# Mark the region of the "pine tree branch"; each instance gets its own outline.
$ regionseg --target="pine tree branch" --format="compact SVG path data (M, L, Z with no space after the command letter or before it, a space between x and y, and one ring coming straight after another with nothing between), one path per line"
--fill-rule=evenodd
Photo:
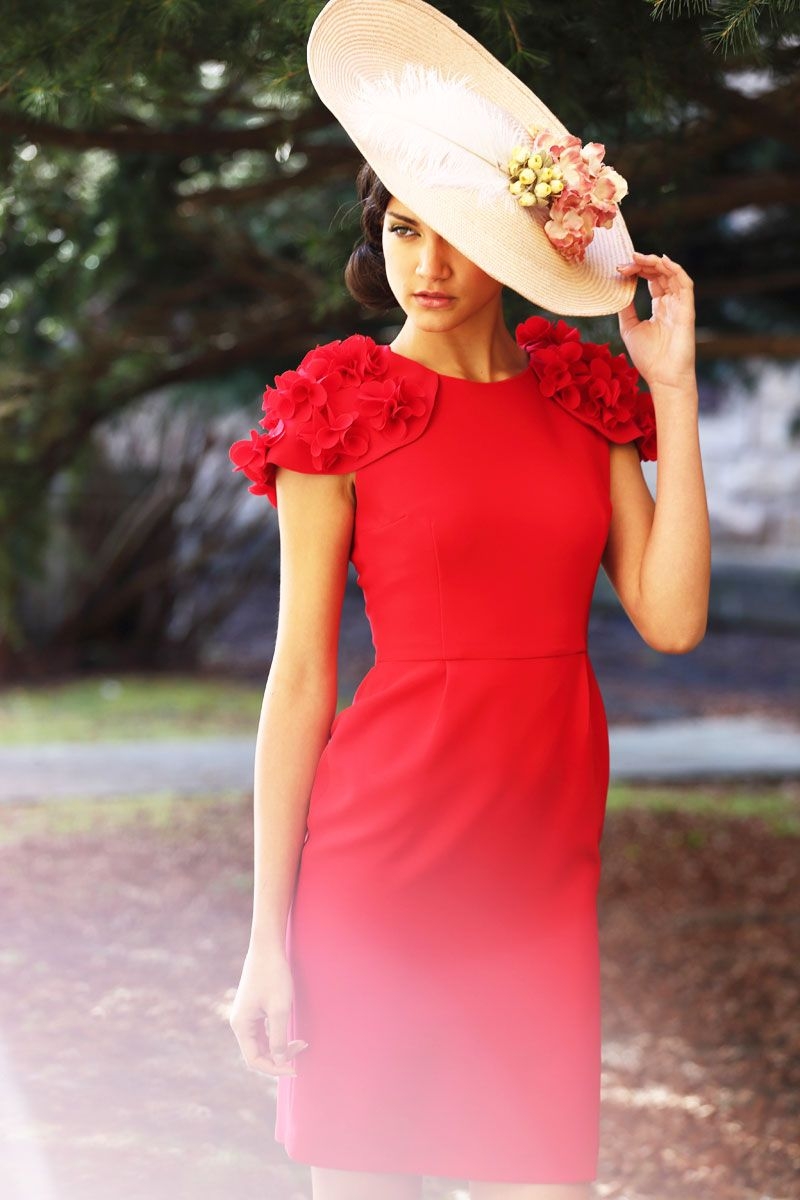
M215 186L192 194L182 199L178 206L178 213L182 216L191 216L201 209L214 206L237 207L268 201L296 187L303 187L309 184L317 185L341 177L354 177L363 157L353 146L316 147L311 151L308 164L290 175L261 180L257 182L236 187Z
M740 117L752 125L754 133L763 138L766 134L783 139L791 146L798 146L798 126L796 117L800 92L800 80L792 79L782 86L757 96L744 95L731 87L723 87L709 76L693 82L693 97L708 106L712 113L724 114L726 120L731 114Z
M626 222L639 234L652 229L662 229L667 221L674 229L691 228L696 222L724 215L739 207L750 206L779 205L796 206L800 195L800 173L772 171L759 175L757 192L752 178L739 176L715 178L705 181L705 189L694 193L684 189L660 198L657 207L649 203L631 204L624 212Z
M732 295L753 294L764 295L784 291L800 290L800 265L783 269L766 270L760 269L752 275L746 274L747 268L738 268L729 276L704 276L695 289L695 293L698 298L726 297Z
M774 334L759 333L751 334L743 333L721 334L699 330L696 341L697 356L706 360L727 359L737 359L762 356L771 359L791 361L800 357L800 334Z
M0 107L0 137L24 137L33 143L77 150L103 149L120 153L165 154L179 156L250 149L272 152L281 144L296 137L299 133L322 129L334 123L329 112L319 105L294 118L276 117L269 121L268 113L253 109L253 115L264 119L263 124L253 127L233 129L197 124L174 130L149 128L128 123L106 127L78 129L43 121L18 111Z
M792 79L784 85L759 97L744 97L739 95L729 111L729 90L704 89L705 115L690 117L684 126L672 133L657 135L645 140L630 139L621 144L615 157L624 176L626 167L632 177L639 180L663 178L665 161L676 159L683 162L694 159L710 161L724 151L756 138L763 139L766 129L774 135L779 120L790 136L789 144L796 144L799 136L796 122L791 118L800 106L800 80Z

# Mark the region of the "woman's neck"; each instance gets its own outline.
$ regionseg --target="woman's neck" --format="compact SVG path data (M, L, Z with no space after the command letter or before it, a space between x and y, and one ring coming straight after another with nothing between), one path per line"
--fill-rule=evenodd
M474 322L466 321L450 330L434 331L422 330L409 318L390 345L395 352L420 363L441 374L481 382L495 382L518 374L524 370L528 361L527 353L516 342L507 329L500 313L497 320L488 331L484 321L482 330L477 329Z

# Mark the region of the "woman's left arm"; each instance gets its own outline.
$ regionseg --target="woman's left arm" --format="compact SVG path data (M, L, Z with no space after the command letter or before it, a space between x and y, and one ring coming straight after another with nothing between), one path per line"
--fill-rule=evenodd
M692 280L681 266L665 257L634 252L633 262L620 269L620 275L639 274L647 280L654 312L651 319L639 322L633 302L619 312L620 333L632 362L647 384L655 407L658 453L657 496L654 504L642 474L633 446L611 446L613 524L602 562L625 608L640 634L652 647L667 653L686 653L701 642L707 626L711 565L711 536L698 433L698 393L695 369L695 318Z

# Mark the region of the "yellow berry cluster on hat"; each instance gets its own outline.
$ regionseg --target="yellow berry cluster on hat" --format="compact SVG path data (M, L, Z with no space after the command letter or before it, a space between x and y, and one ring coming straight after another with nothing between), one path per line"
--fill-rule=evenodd
M513 148L508 164L508 170L510 178L509 191L523 207L548 205L553 197L561 192L564 187L562 168L558 165L552 155L545 150L531 152L530 148L519 145ZM534 138L538 131L536 126L530 126L529 131Z

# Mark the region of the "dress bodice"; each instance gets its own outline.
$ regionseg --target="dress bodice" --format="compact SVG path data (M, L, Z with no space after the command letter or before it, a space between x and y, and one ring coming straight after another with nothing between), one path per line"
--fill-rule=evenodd
M250 490L277 504L275 473L279 465L307 472L355 473L356 508L351 555L362 588L377 659L517 657L575 653L585 649L591 598L611 519L609 442L635 442L641 460L657 457L652 397L638 388L639 375L623 355L612 356L607 347L581 341L575 328L534 316L517 328L517 340L530 354L526 370L498 382L479 383L442 375L359 335L312 350L297 370L283 373L265 393L263 429L231 447L232 462L252 480Z

